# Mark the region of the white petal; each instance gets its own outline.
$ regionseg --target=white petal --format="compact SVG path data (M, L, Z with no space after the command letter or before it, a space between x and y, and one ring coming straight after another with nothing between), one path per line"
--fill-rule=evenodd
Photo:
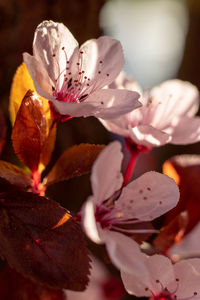
M54 105L60 114L65 115L69 115L74 117L78 117L82 116L86 117L92 115L96 117L107 118L115 118L126 113L126 112L134 109L142 105L138 102L139 95L136 93L123 90L109 90L103 89L95 92L90 95L84 102L78 103L69 103L58 101L56 100L52 101Z
M172 134L172 139L171 143L176 144L189 144L193 143L198 142L200 141L200 117L195 117L191 118L187 117L182 117L176 124L176 125Z
M50 78L54 81L58 76L66 67L66 61L70 59L74 51L78 46L77 42L69 30L61 23L56 23L52 21L45 21L38 25L35 32L33 44L33 54L44 69L46 69L48 73ZM62 50L63 46L65 49L65 51ZM55 57L52 55L55 54Z
M170 80L164 82L158 86L152 89L151 93L152 99L152 103L149 108L152 114L151 125L157 128L163 129L168 126L169 126L171 122L174 117L187 116L193 116L197 112L199 105L199 94L198 90L195 86L190 83L179 80Z
M84 204L81 210L81 216L83 228L87 236L95 243L99 244L103 243L99 235L97 225L95 218L95 207L94 202L95 202L93 197L89 197L89 198Z
M124 64L124 60L122 47L120 42L107 36L104 36L97 39L93 39L88 41L81 46L80 50L83 51L82 58L83 56L82 63L82 68L85 72L86 76L90 78L90 84L95 84L95 89L104 87L105 85L109 85L117 76L121 70Z
M110 89L102 89L93 93L87 98L86 102L91 103L97 102L100 104L97 111L93 113L93 115L99 118L105 119L109 119L116 118L139 107L141 107L141 103L137 100L140 96L137 92L133 92L124 90Z
M93 166L92 171L91 180L92 188L95 199L95 203L101 204L105 200L106 200L110 197L117 191L122 187L123 177L121 173L121 165L123 157L121 150L121 144L116 141L109 144L99 155Z
M52 87L53 83L48 75L46 70L41 66L34 56L29 55L31 54L25 53L24 52L23 57L24 61L31 77L32 79L36 90L39 95L49 100L54 98L51 96L52 92Z
M110 258L115 266L119 269L125 272L130 272L136 275L140 276L144 276L145 273L146 275L146 269L144 265L143 260L142 254L138 245L134 240L120 233L108 230L101 230L100 233L101 238L104 240Z
M170 261L167 257L160 255L154 255L149 257L143 256L143 260L145 264L146 270L146 275L142 276L124 272L121 273L122 278L125 288L128 293L135 295L139 297L146 296L151 296L152 294L157 295L170 283L175 280L174 272L173 267ZM148 290L144 289L148 288Z
M128 118L127 120L126 115L123 116L117 119L105 120L99 118L100 122L104 125L106 129L116 134L123 136L129 136L128 123Z
M200 279L200 259L196 258L192 258L192 259L183 260L175 264L174 267L175 276L179 279L178 284L178 289L176 293L178 299L194 297L194 299L199 299L200 297L199 287ZM197 296L193 296L195 292L197 292Z
M87 117L95 114L95 112L99 110L99 103L93 103L95 102L88 103L84 102L78 103L68 103L61 101L55 100L53 99L52 103L60 114L63 115L69 115L73 117L82 117L80 116Z
M137 179L133 181L123 188L122 193L119 199L115 202L115 206L123 213L126 218L136 218L142 221L149 221L154 219L165 213L176 205L179 199L179 192L178 188L173 179L165 175L152 171L144 174Z
M135 80L130 77L123 71L121 71L117 78L116 78L114 82L111 83L109 87L112 89L124 89L132 91L136 91L141 95L143 94L142 89L136 80Z
M156 146L161 146L166 144L170 142L171 140L171 136L164 132L149 125L140 125L132 128L130 126L129 130L130 136L133 140L135 143L149 147Z

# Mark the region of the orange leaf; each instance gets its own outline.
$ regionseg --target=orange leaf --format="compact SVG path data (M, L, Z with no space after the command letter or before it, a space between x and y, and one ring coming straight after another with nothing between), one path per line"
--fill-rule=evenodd
M24 63L22 63L18 68L13 78L10 94L10 101L9 105L10 117L12 125L14 124L18 110L24 97L28 90L36 91L35 90L34 85L31 77ZM48 100L44 99L45 98L40 97L43 107L43 111L44 111L47 118L47 119L51 119L50 114Z

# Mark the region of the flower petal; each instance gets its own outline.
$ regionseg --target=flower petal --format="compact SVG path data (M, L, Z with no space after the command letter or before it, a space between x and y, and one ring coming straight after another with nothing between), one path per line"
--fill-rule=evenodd
M100 122L104 125L106 129L116 134L123 136L129 136L128 123L127 115L124 115L117 119L106 120L99 118Z
M171 122L174 117L186 116L190 117L194 115L197 111L199 106L199 94L198 90L195 86L190 83L179 80L170 80L164 82L158 86L152 89L151 94L151 104L149 107L149 114L151 113L152 117L151 118L151 125L157 128L162 129L170 125Z
M131 272L136 275L136 273L139 277L141 275L142 276L146 273L146 269L143 262L142 255L142 254L139 247L137 243L129 237L126 236L117 232L112 231L108 230L103 230L101 229L99 233L101 238L105 242L107 250L108 250L109 256L115 266L119 269L125 272Z
M95 83L95 87L94 90L98 89L110 84L117 76L121 70L124 64L124 59L122 47L120 42L107 36L102 36L101 38L95 39L90 40L83 44L80 49L83 53L82 65L82 69L84 70L87 77L90 78L90 83L91 85Z
M174 269L175 275L178 280L178 288L176 293L177 299L181 299L182 298L186 299L195 296L194 298L196 299L200 299L199 287L200 277L200 259L198 258L193 258L191 259L183 260L179 262L174 265Z
M55 81L59 75L66 67L66 61L70 59L74 51L78 46L77 42L69 30L61 23L56 23L52 21L45 21L38 25L35 32L33 44L33 54L41 65L47 72L52 81L56 82ZM65 49L65 51L62 50L63 46ZM52 56L55 55L55 57ZM62 66L63 70L61 68Z
M158 295L162 291L163 287L166 287L170 283L175 280L174 272L173 267L170 261L167 257L160 255L155 255L148 257L143 254L143 260L145 264L146 270L146 274L143 276L131 273L121 272L122 281L123 281L125 288L129 294L135 295L138 297L146 296L147 297L153 295L151 294Z
M115 80L115 81L112 82L109 87L112 89L124 89L132 91L137 91L141 96L143 92L141 87L140 86L137 81L131 78L123 71L120 72L120 73Z
M95 208L94 203L95 201L93 197L89 197L89 198L83 206L81 210L81 216L83 228L86 234L93 242L98 244L102 244L103 242L100 237L98 232L97 225L95 218Z
M178 188L173 179L165 175L152 171L144 174L137 179L133 181L123 188L120 198L115 202L115 206L123 213L124 217L129 218L134 218L138 219L142 221L149 221L154 219L165 213L176 205L179 199L179 192Z
M112 196L112 195L122 187L123 177L121 173L121 165L123 157L121 150L121 144L116 141L111 143L103 150L102 150L94 164L92 170L91 181L94 198L95 203L100 204L105 200Z
M32 79L36 90L38 94L46 99L51 100L53 100L53 97L51 96L52 92L52 87L53 83L48 75L46 70L42 67L35 57L27 53L24 53L23 56L24 61Z
M117 90L103 89L95 92L90 95L84 102L78 103L70 103L54 100L53 103L56 108L60 114L65 115L69 115L75 117L83 116L85 117L93 115L93 116L103 118L115 118L126 113L129 111L141 106L140 102L138 101L139 95L138 93L131 92L123 90Z
M195 143L200 141L200 117L195 117L191 118L187 117L183 117L175 123L177 124L176 125L172 134L172 139L171 143L176 144L188 144Z
M149 125L140 125L132 128L130 126L129 130L130 136L135 143L146 146L161 146L166 144L170 142L171 140L171 136L164 132Z
M97 102L100 104L99 109L94 114L96 117L105 119L109 119L116 118L129 112L139 107L141 107L141 103L137 99L141 96L136 92L128 91L124 90L108 89L102 89L93 93L87 98L86 102L90 103Z

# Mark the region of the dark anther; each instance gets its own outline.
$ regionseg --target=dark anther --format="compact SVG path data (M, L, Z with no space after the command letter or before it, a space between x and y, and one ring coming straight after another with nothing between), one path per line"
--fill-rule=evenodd
M79 99L79 100L83 100L84 98L88 96L88 94L84 94L86 95L82 95Z
M72 84L72 78L70 78L68 84L68 88L70 88Z
M52 85L52 91L55 91L55 89Z

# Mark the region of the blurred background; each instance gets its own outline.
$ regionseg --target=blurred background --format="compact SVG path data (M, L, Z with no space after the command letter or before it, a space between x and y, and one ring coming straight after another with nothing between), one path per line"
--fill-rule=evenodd
M35 29L40 22L46 19L51 19L55 21L64 23L74 35L80 44L91 38L96 38L103 34L109 35L121 41L124 51L126 63L124 69L141 84L143 88L150 88L165 80L175 78L189 81L200 88L200 60L199 56L200 50L200 1L192 0L80 0L45 0L41 1L23 0L0 0L0 107L3 111L8 129L6 145L2 154L1 159L20 164L13 151L10 140L11 126L9 120L8 108L10 87L14 73L22 61L22 52L32 53L32 42ZM75 118L65 123L60 125L57 136L57 142L50 168L64 150L74 144L85 143L106 144L117 137L107 132L101 124L93 117L85 119L81 118ZM70 210L77 211L90 193L90 187L89 176L85 176L63 183L57 184L48 191L49 196L58 201ZM135 169L134 178L148 170L155 169L160 171L162 162L173 155L183 153L195 153L200 154L200 143L194 145L184 146L176 146L168 145L155 150L139 159Z

